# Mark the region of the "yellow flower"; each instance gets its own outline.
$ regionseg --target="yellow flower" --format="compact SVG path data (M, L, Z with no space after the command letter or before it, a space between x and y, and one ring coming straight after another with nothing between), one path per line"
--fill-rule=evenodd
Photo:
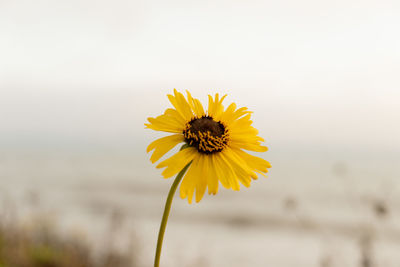
M264 139L258 136L258 130L251 126L252 122L250 118L251 112L244 107L237 109L236 104L232 103L224 110L222 103L226 95L221 98L216 94L214 99L209 95L208 111L205 111L199 100L194 98L187 91L187 99L175 89L173 95L167 95L174 108L166 109L163 115L153 118L148 118L149 123L145 124L149 129L168 132L175 134L153 141L147 148L147 152L154 150L150 160L154 163L179 143L186 143L189 147L180 151L174 155L158 164L157 168L165 168L162 174L166 179L180 172L187 164L192 163L184 177L180 187L180 197L187 198L190 204L196 190L196 203L201 200L208 186L208 194L217 194L219 182L227 189L240 190L239 182L248 188L252 179L257 179L256 172L265 175L270 167L269 162L249 154L243 150L262 152L267 151L267 147L260 144Z

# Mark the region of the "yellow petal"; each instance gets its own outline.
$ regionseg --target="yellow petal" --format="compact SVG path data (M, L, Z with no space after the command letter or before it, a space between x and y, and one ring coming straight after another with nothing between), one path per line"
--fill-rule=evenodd
M231 188L236 191L240 190L240 186L237 179L236 174L232 171L232 167L230 166L229 162L226 161L221 153L217 153L215 159L216 157L216 170L219 178L223 186L227 188Z
M230 123L234 120L233 115L235 111L236 107L236 105L235 103L231 103L226 110L227 111L224 111L220 118L226 125L230 125Z
M187 121L183 118L177 110L170 108L165 111L165 115L167 115L174 118L175 121L179 123L179 125L185 125Z
M259 144L249 143L245 142L241 142L237 140L231 140L230 146L233 148L243 149L251 151L260 152L264 152L268 150L268 148Z
M219 181L221 182L222 186L228 189L232 187L231 186L228 178L228 174L223 172L222 167L223 163L221 161L220 156L217 152L217 154L211 154L213 165L209 167L213 168L213 173L214 171Z
M187 93L188 102L191 107L191 108L194 112L198 119L204 116L205 114L204 109L201 103L198 99L192 98L192 97L189 91L186 91Z
M234 122L235 121L246 115L251 114L252 112L247 110L247 107L242 107L233 112L230 116L229 121L227 121L228 124L232 126L232 125Z
M211 95L208 95L208 115L212 117L214 116L214 101ZM218 95L219 94L215 95L218 96Z
M175 88L174 90L174 96L170 95L168 95L168 97L171 103L175 108L181 115L186 121L190 121L192 119L193 115L193 113L189 104L184 97L183 94L179 93Z
M146 124L144 125L148 128L159 131L162 131L176 133L180 133L184 130L185 124L185 123L179 120L179 118L174 116L169 113L167 113L168 109L164 114L159 116L155 118L148 118L149 123L151 124Z
M184 177L180 186L180 197L183 199L187 197L189 204L193 203L192 202L193 195L195 190L196 182L196 171L194 167L198 165L198 157L195 157L192 163Z
M182 182L180 189L180 194L181 198L188 198L189 205L192 201L194 192L196 189L196 202L199 202L202 198L204 194L205 190L207 186L206 170L204 168L204 162L206 159L204 155L198 154L194 159L189 169Z
M157 161L164 155L179 143L183 142L184 140L183 135L181 134L175 134L169 136L158 139L154 141L148 146L147 151L148 152L152 151L154 148L154 151L150 159L153 164Z
M182 150L177 153L171 157L165 160L158 165L157 168L161 168L166 167L166 169L161 174L165 177L163 178L168 178L176 174L184 168L188 163L192 161L194 157L198 154L198 152L195 148L191 147Z
M217 194L218 190L219 180L218 181L218 176L216 172L215 164L212 156L206 156L205 159L205 169L207 169L207 176L208 192L209 194L213 194L213 195Z
M235 153L247 163L249 167L261 174L263 175L268 172L268 168L272 167L271 166L269 162L263 159L249 154L239 149L233 149L234 153Z
M251 177L256 178L257 178L257 175L251 170L247 164L230 149L226 149L223 154L226 159L229 163L236 175L239 180L244 186L249 187L251 182Z
M218 92L215 96L215 99L213 99L209 94L209 103L208 112L209 116L213 117L216 121L219 121L221 116L223 113L224 109L222 103L225 98L228 95L224 95L221 99L219 99L219 95Z
M205 192L207 185L207 177L208 171L209 170L205 169L206 163L205 163L207 155L200 155L198 162L198 163L193 170L195 172L196 178L196 202L199 202L202 198Z

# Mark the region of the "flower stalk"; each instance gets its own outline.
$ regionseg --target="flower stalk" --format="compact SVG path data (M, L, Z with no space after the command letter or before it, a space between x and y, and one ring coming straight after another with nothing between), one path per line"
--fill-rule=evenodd
M174 195L178 186L184 175L191 163L191 162L185 166L178 174L175 179L171 187L166 201L163 215L160 227L158 236L156 252L154 264L154 267L159 267L160 259L161 252L164 235L171 207Z

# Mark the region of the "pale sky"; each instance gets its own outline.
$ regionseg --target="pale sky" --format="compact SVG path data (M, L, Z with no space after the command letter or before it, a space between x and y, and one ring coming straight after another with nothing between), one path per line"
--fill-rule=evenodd
M195 97L205 100L208 93L228 93L227 104L231 101L255 111L254 120L263 137L277 146L298 144L335 147L345 146L368 147L400 150L400 6L400 1L293 1L131 1L125 0L109 1L79 0L18 1L4 0L0 2L0 126L3 142L35 142L39 139L70 140L128 140L132 135L139 140L151 140L143 126L147 116L156 116L169 106L165 95L175 88L180 90L189 89Z

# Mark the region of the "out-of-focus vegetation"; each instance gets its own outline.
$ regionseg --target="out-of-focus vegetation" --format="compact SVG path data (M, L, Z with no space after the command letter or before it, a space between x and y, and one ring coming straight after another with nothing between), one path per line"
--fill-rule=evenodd
M0 222L0 267L129 267L134 267L138 265L132 255L123 255L115 251L105 251L94 257L92 248L84 240L77 237L64 237L59 234L55 230L44 223L36 223L28 227L21 225Z

